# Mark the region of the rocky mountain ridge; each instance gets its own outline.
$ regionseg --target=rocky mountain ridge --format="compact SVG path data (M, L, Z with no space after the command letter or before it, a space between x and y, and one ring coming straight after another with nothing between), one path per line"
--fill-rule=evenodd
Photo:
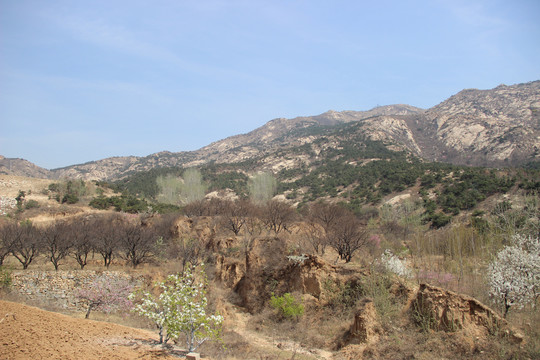
M460 92L432 108L425 110L408 105L393 105L377 107L368 111L329 111L319 115L291 119L277 118L246 134L233 136L213 143L195 151L174 153L166 151L142 157L114 157L47 171L21 159L0 158L0 172L9 174L53 178L81 178L87 180L115 180L136 172L161 167L183 166L187 167L213 163L236 163L259 159L265 159L260 162L275 170L276 163L285 168L298 166L298 161L283 162L287 149L317 142L318 146L312 148L315 153L323 148L332 147L332 140L322 136L322 129L338 129L335 136L348 136L347 132L339 132L339 127L353 123L359 125L346 130L362 133L367 139L380 141L393 150L403 150L426 160L468 165L491 166L514 166L540 159L540 80L527 83L508 86L502 85L490 90L467 89Z

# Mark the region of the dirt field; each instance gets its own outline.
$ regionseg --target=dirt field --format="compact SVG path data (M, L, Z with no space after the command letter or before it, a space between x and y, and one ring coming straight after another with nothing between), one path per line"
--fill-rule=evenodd
M152 332L104 322L75 318L12 302L0 301L0 359L178 359L179 351L164 351L161 346L156 344L156 334Z

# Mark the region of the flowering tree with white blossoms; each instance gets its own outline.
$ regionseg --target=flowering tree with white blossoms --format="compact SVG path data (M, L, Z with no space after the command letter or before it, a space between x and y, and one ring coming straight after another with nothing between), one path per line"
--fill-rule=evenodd
M186 337L186 347L189 352L194 351L208 339L220 340L221 328L223 317L217 314L209 315L206 312L207 303L206 292L207 281L202 266L198 274L199 281L195 278L194 267L187 267L182 275L169 275L166 280L156 284L161 290L160 296L156 296L148 292L143 293L139 303L135 305L134 311L154 321L159 330L160 343L165 343L170 339L176 339L183 333ZM136 299L135 292L130 298Z
M380 263L384 268L385 270L393 273L399 276L404 277L411 277L411 271L402 260L401 260L388 249L386 249L382 255L381 254Z
M529 303L535 304L540 294L540 241L538 237L519 235L513 235L511 244L505 247L497 253L496 258L489 264L488 271L488 278L490 290L490 294L496 301L504 306L504 316L505 318L510 308L514 306L520 308Z

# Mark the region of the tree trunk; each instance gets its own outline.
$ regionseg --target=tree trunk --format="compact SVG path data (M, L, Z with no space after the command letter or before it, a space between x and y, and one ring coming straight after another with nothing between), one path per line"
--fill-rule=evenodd
M91 311L94 306L94 305L92 302L90 305L89 303L88 309L85 316L85 319L88 319Z

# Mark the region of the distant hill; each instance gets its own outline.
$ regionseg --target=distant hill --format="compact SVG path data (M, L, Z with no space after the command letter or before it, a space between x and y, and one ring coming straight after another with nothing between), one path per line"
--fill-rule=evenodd
M88 180L117 180L137 172L166 167L188 167L206 164L220 164L250 162L254 168L269 168L273 170L292 169L314 162L293 156L288 150L301 146L311 146L315 152L330 148L347 139L379 141L390 150L404 151L422 159L465 165L490 166L516 166L540 159L540 80L528 83L509 86L502 85L490 90L467 89L462 91L430 109L426 110L407 105L393 105L377 107L368 111L331 111L315 116L298 117L293 119L277 118L246 134L233 136L213 143L198 150L189 152L162 152L142 157L114 157L48 171L19 159L0 159L0 171L19 175L55 178L80 178Z
M6 158L0 155L0 174L9 175L13 175L30 177L39 178L48 178L52 176L52 173L48 170L40 167L26 160L18 158Z

